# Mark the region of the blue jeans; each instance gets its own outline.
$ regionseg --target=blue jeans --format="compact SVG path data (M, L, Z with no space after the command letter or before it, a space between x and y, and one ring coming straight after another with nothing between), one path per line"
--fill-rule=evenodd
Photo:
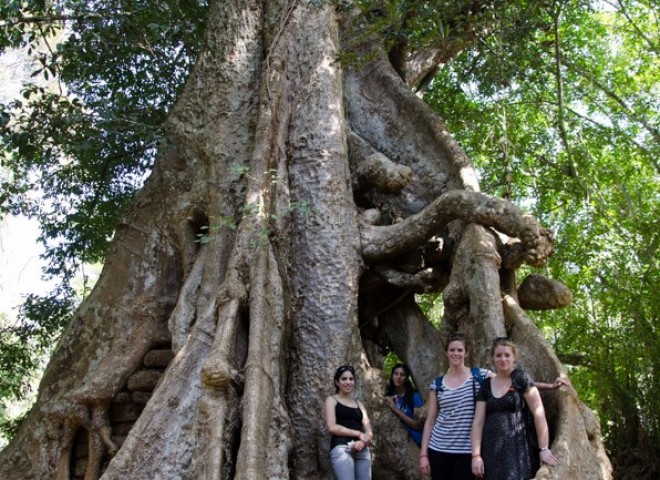
M360 451L353 451L348 445L336 445L330 452L330 459L337 480L371 480L371 455L370 450L367 446Z

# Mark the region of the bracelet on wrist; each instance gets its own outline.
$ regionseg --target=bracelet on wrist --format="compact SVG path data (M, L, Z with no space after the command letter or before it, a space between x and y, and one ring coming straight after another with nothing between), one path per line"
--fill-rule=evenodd
M473 453L472 458L478 458L482 456L479 454L474 454Z
M420 460L422 458L428 458L428 455L426 454L420 454L419 456Z
M539 452L548 451L550 450L549 447L542 447L544 448L539 448Z

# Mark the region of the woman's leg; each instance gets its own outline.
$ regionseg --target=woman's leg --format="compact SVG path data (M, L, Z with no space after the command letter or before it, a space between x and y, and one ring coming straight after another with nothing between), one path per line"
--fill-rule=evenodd
M453 473L452 480L474 480L475 478L471 470L471 461L472 459L470 454L455 454L454 456L455 458L453 466Z
M439 452L429 449L428 452L431 471L431 476L432 480L454 480L453 474L454 470L455 458L458 455L441 452Z
M330 459L335 476L337 480L355 480L355 461L351 449L345 445L338 445L330 451Z
M369 448L365 446L365 448L358 452L354 452L355 466L355 480L371 480L371 453Z

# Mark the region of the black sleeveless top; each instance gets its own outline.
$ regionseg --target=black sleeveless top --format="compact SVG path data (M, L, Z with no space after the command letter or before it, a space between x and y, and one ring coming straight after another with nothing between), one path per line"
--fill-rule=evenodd
M363 420L363 413L359 407L349 407L344 405L335 399L337 402L335 408L336 423L349 429L363 431L362 418ZM331 435L331 449L338 445L346 444L357 438Z

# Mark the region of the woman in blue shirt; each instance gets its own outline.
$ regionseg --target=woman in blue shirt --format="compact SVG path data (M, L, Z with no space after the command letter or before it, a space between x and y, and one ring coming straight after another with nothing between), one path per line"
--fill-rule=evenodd
M386 400L393 413L398 416L413 441L419 446L421 445L423 427L422 423L415 419L415 410L423 405L423 400L421 395L414 387L412 382L410 369L404 363L398 363L393 367L386 393Z

